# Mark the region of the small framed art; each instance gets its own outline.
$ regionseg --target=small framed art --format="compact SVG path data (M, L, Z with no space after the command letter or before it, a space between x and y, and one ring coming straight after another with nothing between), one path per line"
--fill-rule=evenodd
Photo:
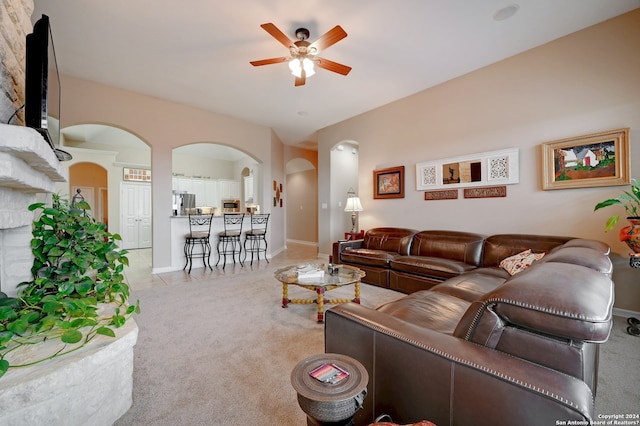
M374 188L374 199L400 198L404 198L404 166L397 166L399 167L385 168L387 169L374 170L373 174Z

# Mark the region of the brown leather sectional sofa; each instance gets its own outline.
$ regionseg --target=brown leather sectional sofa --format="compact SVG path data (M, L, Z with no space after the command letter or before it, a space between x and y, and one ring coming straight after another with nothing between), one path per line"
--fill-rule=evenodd
M607 340L611 329L614 292L608 246L598 241L562 237L511 234L490 236L452 231L417 231L399 228L377 228L366 232L364 240L334 243L334 262L355 265L367 272L368 282L410 294L374 310L354 303L334 306L325 313L325 352L345 354L359 360L369 371L369 391L362 410L357 414L357 424L370 424L378 415L389 414L397 424L428 420L438 425L553 425L570 420L592 420L597 385L599 345ZM528 249L545 255L523 271L512 275L499 266L500 261Z

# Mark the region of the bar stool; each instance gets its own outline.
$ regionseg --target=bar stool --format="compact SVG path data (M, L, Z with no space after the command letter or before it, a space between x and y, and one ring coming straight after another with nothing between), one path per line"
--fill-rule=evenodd
M244 214L242 213L225 213L223 218L224 226L224 231L218 233L218 241L217 245L218 259L216 267L222 258L220 257L224 257L223 268L224 269L226 265L226 259L227 255L231 255L235 265L235 255L237 254L240 265L243 266L241 258L242 246L241 239Z
M193 258L202 256L204 267L208 267L212 270L210 263L211 248L210 241L210 233L212 218L213 215L189 215L188 217L190 233L185 235L184 255L185 253L186 262L183 271L188 265L189 267L188 273L190 274L192 267ZM201 248L200 252L194 254L194 249L198 244Z
M251 217L251 229L245 232L244 249L244 261L246 261L247 253L251 253L251 266L253 262L254 254L255 253L259 262L260 258L260 252L264 253L265 260L269 263L266 253L267 253L267 242L266 238L267 226L270 214L253 214ZM263 248L262 242L264 242L264 246ZM249 247L247 247L247 243L249 243Z

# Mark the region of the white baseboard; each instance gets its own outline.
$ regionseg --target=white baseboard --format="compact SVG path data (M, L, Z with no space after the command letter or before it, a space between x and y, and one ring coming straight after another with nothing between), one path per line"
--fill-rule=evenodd
M640 318L640 312L617 308L613 308L613 313L615 316L626 317L624 318L633 317Z
M318 246L318 244L317 242L305 241L299 240L287 239L287 243L292 243L305 245L314 246Z

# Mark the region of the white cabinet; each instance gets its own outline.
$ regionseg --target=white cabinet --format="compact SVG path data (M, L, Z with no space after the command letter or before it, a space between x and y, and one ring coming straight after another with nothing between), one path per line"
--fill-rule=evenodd
M192 180L191 178L183 177L173 177L172 182L172 189L178 191L185 191L188 193L193 193L193 187Z
M229 180L221 179L217 182L219 182L219 189L220 195L219 193L221 199L240 199L241 194L240 187L240 181L236 180Z
M218 182L215 180L204 180L204 202L203 206L214 207L220 207L220 198L218 195Z
M205 199L205 181L201 179L192 179L192 193L195 194L195 200L196 206L208 206Z

